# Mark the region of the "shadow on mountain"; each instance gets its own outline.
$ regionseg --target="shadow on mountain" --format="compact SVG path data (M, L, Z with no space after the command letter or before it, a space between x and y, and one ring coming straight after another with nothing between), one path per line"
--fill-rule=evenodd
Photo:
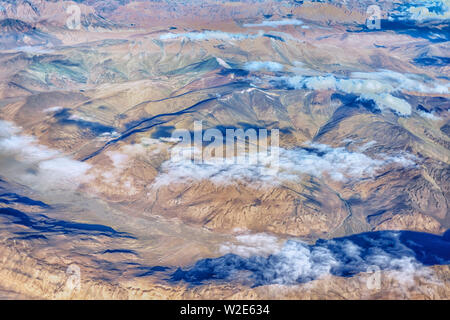
M54 45L58 45L62 42L55 37L47 33L40 30L30 23L17 19L8 18L0 20L0 49L10 49L15 48L41 46L50 44Z
M449 65L450 63L450 57L434 56L421 55L413 60L414 63L419 65L422 66L436 66L440 67Z
M103 133L115 131L115 127L107 126L97 122L94 122L81 119L70 119L71 114L69 109L65 108L54 115L60 125L75 125L81 129L85 129L89 130L91 134L96 135L102 134Z
M66 235L86 235L105 236L115 238L134 238L130 235L122 232L118 232L112 228L105 225L80 223L54 219L40 213L34 214L30 214L11 208L6 207L4 208L0 208L0 216L6 218L7 223L23 226L32 229L32 232L49 233L54 234L54 233ZM20 236L24 236L25 232L20 232Z
M423 38L428 40L432 42L445 42L449 40L450 29L450 25L447 23L443 23L438 26L428 24L419 24L415 21L408 20L400 21L397 20L393 21L386 20L382 20L381 25L383 30L391 30L396 32L400 34L406 34L412 37L417 38Z
M428 23L419 23L415 21L411 20L389 20L385 19L381 21L381 29L370 29L365 25L361 25L358 29L354 30L348 29L347 32L376 32L393 31L399 34L405 34L415 38L423 38L435 43L444 42L448 41L450 32L450 26L447 22L443 21L438 24Z
M365 113L369 112L375 114L380 114L381 110L377 106L372 100L368 100L360 99L356 96L351 94L332 94L332 99L336 99L340 101L342 105L337 109L336 109L331 118L326 124L322 126L316 135L315 139L316 139L338 127L341 122L345 119L353 116L360 113Z
M50 208L50 206L40 201L34 200L30 198L23 196L21 196L15 193L2 193L4 194L0 194L0 203L8 204L12 204L16 203L21 204L33 206L38 206L42 208Z
M136 276L139 277L144 277L152 275L157 272L164 272L170 269L169 267L161 266L145 267L147 266L140 266L136 268L137 271Z

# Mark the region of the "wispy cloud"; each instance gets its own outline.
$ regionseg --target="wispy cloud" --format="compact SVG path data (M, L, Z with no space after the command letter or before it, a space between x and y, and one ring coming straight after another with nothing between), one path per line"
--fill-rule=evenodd
M87 172L91 167L89 164L78 161L64 155L58 151L39 144L35 138L21 133L21 129L8 122L0 120L0 173L5 176L14 178L20 182L31 186L40 190L75 189L82 183L89 180L89 176Z
M259 161L251 162L243 156L237 156L233 159L224 160L220 158L206 159L201 163L192 162L190 157L183 157L183 148L178 150L179 157L174 157L162 163L160 173L154 181L154 187L175 183L185 183L195 181L208 180L216 184L225 185L240 182L256 187L263 185L276 185L288 181L298 181L305 175L311 175L317 177L329 176L332 180L341 181L372 177L376 172L389 165L413 166L415 158L408 154L400 154L392 156L381 155L377 158L372 158L361 152L352 152L342 147L336 148L321 144L309 144L307 149L301 148L288 150L283 148L276 149L279 154L276 168L273 159L264 154L253 154Z
M294 19L287 19L285 20L265 20L260 23L252 24L245 24L242 26L247 27L276 27L290 25L301 25L304 23L300 20Z
M376 72L356 72L352 73L352 77L361 79L372 80L376 80L380 82L385 82L389 83L393 91L407 91L431 94L448 94L450 91L450 83L442 83L415 74L407 73L401 73L390 70L383 69Z
M396 13L396 17L401 20L413 20L417 21L438 20L450 20L450 0L418 0L416 1L411 1L401 4L397 7L398 13Z
M282 244L277 237L268 234L262 233L257 234L244 234L236 236L236 242L228 242L221 245L219 250L221 254L225 254L232 253L237 254L243 257L248 257L256 255L267 255L279 252L282 247Z
M246 63L243 68L246 70L251 71L257 71L264 70L276 72L277 71L282 71L284 67L283 65L277 62L269 61L252 61Z
M232 33L220 31L205 31L201 32L178 33L167 33L160 36L160 40L174 40L178 39L183 38L193 41L216 40L228 41L235 40L239 41L249 39L254 39L263 36L263 32L261 31L255 34L239 33Z
M140 178L132 174L126 174L126 170L132 169L134 161L138 159L148 160L155 156L159 156L165 152L169 146L166 142L172 142L171 140L165 141L143 137L139 143L130 144L126 144L115 150L106 151L105 154L110 161L106 161L96 165L90 172L96 180L95 186L96 190L102 192L106 191L110 193L118 193L122 195L133 195L139 192L138 185L144 185Z
M377 72L358 72L352 73L350 78L339 78L333 75L319 76L300 76L274 78L274 80L283 81L290 87L298 89L327 90L334 90L341 91L346 93L359 95L361 99L374 101L380 110L390 109L401 115L406 116L412 114L412 107L407 101L392 95L394 93L409 91L431 94L449 94L450 83L427 82L419 76L411 74L403 74L388 70L381 70Z
M373 101L377 105L380 110L390 109L401 115L407 116L411 114L412 110L411 105L406 101L400 98L394 96L388 93L372 94L374 93L369 93L365 94L361 94L359 99L365 100L369 100Z
M419 115L427 119L435 121L439 121L443 119L442 118L436 115L432 112L418 111Z
M55 113L59 111L63 110L63 107L59 106L54 106L56 107L51 107L47 108L42 111L44 113Z
M377 171L390 164L395 164L406 167L414 165L414 156L407 154L400 154L392 156L385 155L381 155L377 158L372 158L361 152L352 152L343 147L333 148L323 144L311 143L312 150L298 149L300 150L285 150L284 156L280 162L280 168L284 168L288 172L296 172L304 174L309 174L313 176L320 177L326 174L336 181L345 181L351 179L357 179L365 177L372 177Z

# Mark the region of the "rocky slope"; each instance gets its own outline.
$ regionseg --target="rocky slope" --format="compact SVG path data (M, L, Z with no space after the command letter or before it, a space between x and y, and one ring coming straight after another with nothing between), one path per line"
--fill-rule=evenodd
M199 2L115 1L104 2L0 1L0 110L0 172L2 187L2 258L0 296L36 298L246 298L448 298L448 262L432 267L440 284L425 292L417 275L418 288L393 291L395 280L384 280L382 291L354 290L365 274L349 278L332 275L280 290L270 283L253 289L234 281L225 284L207 283L194 288L163 280L178 267L192 266L203 258L221 256L224 243L233 242L244 234L265 234L282 242L295 237L310 242L372 231L405 230L442 234L450 227L449 202L449 83L445 11L430 18L414 15L414 7L382 1L382 29L370 31L365 25L367 2L348 0L346 6L333 1L322 3L287 1L203 1ZM192 163L187 157L175 161L171 154L181 146L170 136L178 129L187 129L192 135L197 121L202 121L202 133L211 128L225 135L227 129L279 129L280 171L273 173L270 162L263 166ZM68 264L77 264L89 290L65 295L60 291ZM67 5L80 7L80 29L67 28ZM106 274L112 270L126 270L117 279L94 276L99 268ZM52 249L61 259L49 261ZM196 151L207 152L206 144ZM265 240L256 246L268 246Z

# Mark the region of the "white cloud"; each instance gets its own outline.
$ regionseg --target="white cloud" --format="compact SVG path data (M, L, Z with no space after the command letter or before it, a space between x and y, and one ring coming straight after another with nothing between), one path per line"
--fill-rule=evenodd
M327 76L314 76L308 77L298 76L283 78L280 80L285 80L289 86L299 89L304 88L316 90L339 90L347 93L362 94L391 92L395 89L387 83L383 83L377 80L351 79L345 79L337 78L331 74Z
M277 252L281 249L282 245L277 237L268 234L262 233L257 234L245 234L236 236L236 242L230 242L222 244L219 250L221 254L233 253L247 258L251 256L258 255L266 255L271 254Z
M430 11L428 8L424 7L417 7L413 8L410 8L409 11L411 14L409 19L421 21L428 20L432 20L437 19L441 20L450 19L450 12L448 11L447 11L443 13L438 13Z
M51 107L47 108L42 111L44 113L54 113L59 111L63 109L61 106L54 106L56 107Z
M234 253L241 257L226 255L201 264L197 264L189 271L196 275L205 275L207 280L211 280L207 275L214 274L218 279L239 280L251 280L256 285L275 284L290 285L322 278L329 275L346 276L379 270L384 270L383 276L396 281L398 285L394 287L392 281L388 281L390 290L401 290L407 293L414 287L416 277L428 283L436 284L434 273L417 259L413 250L405 244L411 240L401 238L401 232L384 231L357 235L342 239L320 240L312 245L296 239L287 240L282 244L273 236L262 234L240 236L235 239L240 245L226 244L220 248L225 253ZM264 246L268 246L268 250L264 250ZM242 279L243 273L247 279ZM195 272L205 270L209 272ZM380 275L380 285L382 280Z
M19 161L31 164L32 163L41 161L58 155L57 151L38 144L35 138L30 136L20 135L20 129L8 122L0 120L0 152L2 156L14 157Z
M176 143L181 141L181 139L180 138L166 137L162 137L158 139L160 140L160 141L172 143Z
M245 64L243 68L246 70L251 71L258 71L262 70L273 71L273 72L278 71L282 71L284 67L283 66L282 64L276 62L270 61L253 61Z
M265 270L261 270L263 280L264 279L270 279L270 283L277 284L295 284L299 280L307 281L320 278L330 273L331 268L338 265L338 262L333 256L331 251L324 247L310 247L305 243L298 241L287 241L282 248L277 254L277 259L272 263Z
M304 23L300 20L294 19L290 19L286 20L276 20L278 21L272 20L264 20L263 22L255 24L245 24L242 26L247 27L276 27L290 25L301 25Z
M370 141L359 147L358 150L361 152L365 151L369 149L373 146L377 144L377 142L372 140L373 141ZM352 140L350 139L344 139L348 141L342 141L347 143L348 142L352 143Z
M205 159L202 163L195 163L191 160L189 152L185 155L184 151L190 151L190 148L175 147L178 155L162 163L160 174L156 177L153 186L157 187L174 183L186 183L194 181L208 180L216 184L225 185L241 182L257 188L263 185L276 185L288 181L297 181L306 174L318 177L328 175L331 179L344 182L352 179L369 178L382 168L388 165L413 166L415 157L408 154L400 154L393 156L381 155L376 159L359 152L352 152L342 147L334 148L321 144L309 144L315 150L297 149L288 150L283 148L276 148L279 155L278 161L264 153L256 153L251 156L259 161L251 162L243 156L237 156L226 161L220 158Z
M414 20L418 21L437 20L446 20L450 19L450 0L418 0L420 1L408 2L400 6L399 20Z
M371 100L375 102L379 109L383 110L390 109L396 112L397 114L405 116L410 115L412 111L411 105L406 101L402 99L395 97L388 93L374 94L371 93L367 94L361 94L360 99L365 100Z
M318 153L302 149L298 150L287 150L280 152L280 169L289 172L295 172L303 174L308 174L319 177L323 176L324 173L328 174L331 178L337 181L344 181L355 178L370 177L383 167L392 164L397 164L405 167L414 165L413 156L406 154L401 154L393 156L381 155L378 159L372 158L360 152L352 152L342 147L335 148L322 144L313 143L309 145L316 149Z
M99 135L99 137L104 138L116 138L120 136L120 134L116 131L112 131L110 132L104 132Z
M129 156L126 154L116 151L109 151L105 153L110 159L112 162L113 166L121 171L125 168L127 163L129 159Z
M299 76L274 78L277 80L285 81L288 86L298 89L305 88L315 90L336 90L351 94L359 95L361 99L374 101L380 110L390 109L401 115L406 116L411 114L412 108L408 102L392 95L392 93L406 91L410 91L431 94L449 94L450 84L427 81L417 75L409 74L403 74L387 70L379 70L381 71L368 73L358 72L352 73L350 79L338 78L333 75L321 76Z
M92 119L84 116L73 114L72 114L67 118L70 120L83 122L86 121L92 121Z
M442 118L436 115L434 114L436 113L431 112L419 111L418 114L423 117L434 121L438 121L442 120Z
M174 33L170 33L164 34L160 36L160 40L175 40L181 38L185 38L192 41L217 40L228 41L235 40L239 41L249 39L254 39L262 36L264 34L261 31L256 34L252 34L232 33L220 31L205 31L201 32L196 32L180 33L178 34Z
M77 187L79 183L86 181L86 173L91 167L91 165L65 157L60 156L53 159L43 161L38 164L38 177L45 181L46 185L51 185L51 189L62 189L66 188L72 184Z
M219 64L220 65L225 68L227 69L231 69L232 68L227 62L222 59L218 57L216 57L216 60Z
M134 179L130 176L123 174L124 171L132 165L132 158L139 154L139 147L137 148L128 146L124 146L118 151L109 151L105 154L111 159L112 165L102 169L96 168L93 173L98 177L100 177L101 181L107 185L109 190L112 187L120 189L122 194L133 195L138 192L134 185ZM126 148L128 152L124 150Z
M34 137L21 134L21 130L8 122L0 120L0 173L5 176L12 178L39 190L75 189L82 183L88 181L91 177L86 173L91 167L89 164L74 160L64 155L58 151L39 144Z
M415 74L394 72L396 71L382 69L376 72L358 72L352 73L352 77L369 80L376 80L385 83L389 83L393 91L408 91L432 94L449 94L450 83L440 83L434 80L427 79Z
M106 185L108 193L114 190L110 188L115 188L119 189L120 194L134 195L139 191L136 187L137 184L140 184L139 179L141 178L133 175L124 174L125 170L132 168L134 160L138 158L145 160L151 159L153 155L158 155L165 151L170 145L156 139L142 137L139 143L122 145L117 150L105 152L105 155L110 159L111 163L103 162L90 171L91 174L98 179L97 189L101 192Z

